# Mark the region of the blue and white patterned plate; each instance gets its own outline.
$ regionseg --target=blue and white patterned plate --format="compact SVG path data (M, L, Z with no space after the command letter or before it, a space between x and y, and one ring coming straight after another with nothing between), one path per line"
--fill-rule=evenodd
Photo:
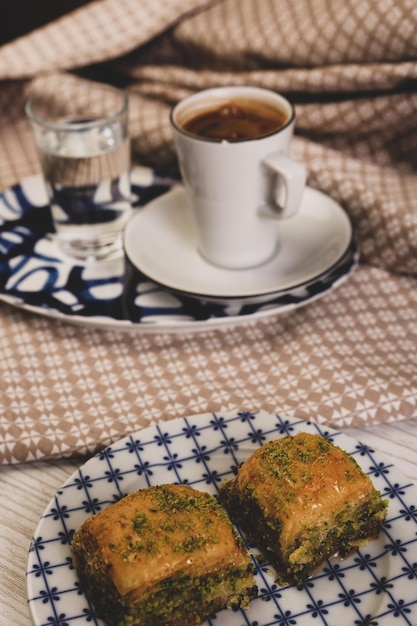
M0 194L0 300L28 311L75 324L113 330L136 330L142 332L193 332L231 325L291 310L310 303L337 288L348 278L358 264L358 254L353 236L345 254L325 272L308 282L274 294L261 303L235 302L210 302L203 299L175 293L156 284L132 265L126 257L86 265L65 255L56 245L45 188L41 177L31 177ZM172 188L177 181L162 177L146 168L134 167L131 175L134 206L138 209Z
M82 466L53 497L37 527L30 548L27 571L27 583L29 607L35 626L104 626L84 596L71 563L70 542L73 534L87 517L102 510L125 495L140 488L163 483L186 483L197 489L216 494L221 482L233 476L232 468L245 460L257 447L270 440L302 431L322 434L351 454L389 502L388 514L378 539L343 560L334 559L328 562L300 589L280 586L275 583L269 566L254 559L259 594L247 611L222 611L205 622L205 626L389 626L415 626L417 622L417 489L387 460L382 458L371 449L340 433L313 423L263 412L243 412L207 414L174 420L142 430L105 449Z

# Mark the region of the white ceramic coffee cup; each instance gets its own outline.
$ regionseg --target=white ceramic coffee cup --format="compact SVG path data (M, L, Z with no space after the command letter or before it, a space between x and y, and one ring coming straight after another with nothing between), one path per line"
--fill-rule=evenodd
M206 260L221 267L235 269L252 267L262 264L272 257L278 248L278 230L276 219L289 218L297 212L301 202L306 182L306 167L287 156L293 133L296 113L290 102L280 94L261 88L232 86L201 91L183 99L172 109L170 117L182 176L186 194L195 222L199 251ZM223 102L250 99L266 103L285 112L285 123L276 131L261 137L231 141L209 139L191 134L183 126L190 118Z

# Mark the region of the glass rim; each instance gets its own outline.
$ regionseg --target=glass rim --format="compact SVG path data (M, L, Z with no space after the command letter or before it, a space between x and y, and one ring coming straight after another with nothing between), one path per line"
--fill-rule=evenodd
M121 105L112 113L95 118L78 121L54 121L38 115L33 111L33 104L37 101L46 96L65 91L71 92L72 90L77 89L81 85L64 85L58 86L55 91L53 88L40 91L32 95L25 104L25 112L30 122L52 130L59 130L68 132L93 128L102 125L103 122L110 123L128 112L129 96L125 91L111 85L103 84L91 84L90 82L89 87L93 90L97 89L104 91L111 92L121 97Z

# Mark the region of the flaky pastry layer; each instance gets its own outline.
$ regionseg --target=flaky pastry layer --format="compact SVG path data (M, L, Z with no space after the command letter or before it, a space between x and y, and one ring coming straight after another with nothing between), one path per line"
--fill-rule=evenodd
M245 607L256 593L250 558L224 510L213 496L193 489L185 485L161 485L143 489L129 495L100 513L87 519L75 535L72 542L73 561L82 582L100 615L113 625L146 626L180 624L188 625L199 624L214 611L233 606Z
M325 438L307 433L299 433L293 437L289 436L267 443L257 450L252 455L238 470L235 478L222 486L221 500L233 520L244 530L255 545L275 567L281 582L300 584L327 558L336 553L344 556L357 547L377 537L380 526L386 515L386 504L375 489L372 482L352 457Z

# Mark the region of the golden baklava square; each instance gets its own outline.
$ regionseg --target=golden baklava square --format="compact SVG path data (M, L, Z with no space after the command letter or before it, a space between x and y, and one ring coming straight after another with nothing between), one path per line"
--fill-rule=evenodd
M224 608L246 608L257 592L251 559L229 518L214 496L185 485L160 485L143 489L129 495L97 514L87 519L75 534L71 546L74 565L81 581L99 616L104 618L110 626L190 626L199 624L212 614Z
M222 485L220 499L231 517L276 570L279 582L300 585L326 559L336 554L343 557L358 547L377 537L387 511L386 503L375 488L370 478L361 469L354 458L324 437L308 433L300 433L269 442L258 449L238 468L236 477Z

